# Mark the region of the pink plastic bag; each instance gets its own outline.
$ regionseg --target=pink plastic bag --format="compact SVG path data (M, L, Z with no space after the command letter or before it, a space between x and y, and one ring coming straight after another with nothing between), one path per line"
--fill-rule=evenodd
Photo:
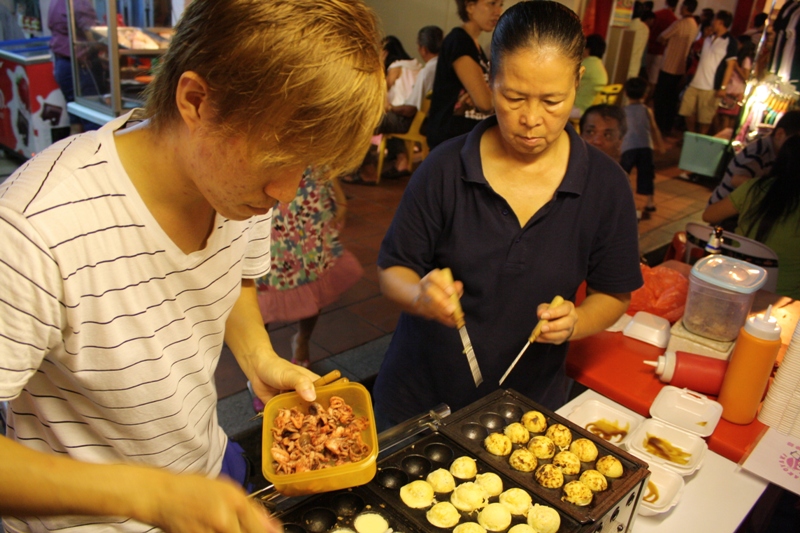
M666 267L658 266L651 268L646 265L640 264L644 281L644 285L632 293L631 302L626 313L633 315L639 311L645 311L667 319L672 324L682 317L688 292L688 279L677 271Z

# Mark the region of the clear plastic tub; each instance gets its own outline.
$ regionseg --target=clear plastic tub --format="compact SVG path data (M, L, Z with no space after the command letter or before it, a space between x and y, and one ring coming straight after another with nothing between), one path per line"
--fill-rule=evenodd
M362 485L368 482L375 476L377 468L378 442L371 399L368 390L358 383L335 383L317 388L317 402L327 409L331 396L341 397L353 410L356 417L367 417L368 425L361 433L362 441L369 446L369 454L359 461L317 470L288 474L277 474L273 466L271 450L273 439L272 427L279 409L296 407L306 415L310 402L305 401L294 391L280 394L271 399L264 408L262 443L262 471L266 479L273 483L276 491L288 496L297 496L332 491Z
M766 281L766 271L762 268L743 261L728 257L716 255L703 258L693 266L689 279L689 288L683 320L684 327L689 331L700 336L719 341L731 341L736 338L747 317L753 301L755 292L763 286Z

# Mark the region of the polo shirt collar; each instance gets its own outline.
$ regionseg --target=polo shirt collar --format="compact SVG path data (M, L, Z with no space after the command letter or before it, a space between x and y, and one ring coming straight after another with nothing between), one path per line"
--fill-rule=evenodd
M556 192L580 195L585 188L589 173L588 148L585 142L577 133L572 125L568 121L566 128L570 142L570 154L566 174ZM484 132L497 124L497 116L491 116L477 124L468 134L465 142L460 152L463 168L462 179L467 182L489 185L482 170L482 164L480 154L480 141Z

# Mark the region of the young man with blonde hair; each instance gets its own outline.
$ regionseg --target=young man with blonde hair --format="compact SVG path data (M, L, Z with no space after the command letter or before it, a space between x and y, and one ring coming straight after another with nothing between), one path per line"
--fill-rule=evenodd
M195 0L189 4L148 91L146 107L113 120L97 131L67 138L37 155L0 186L0 237L9 251L0 262L0 315L0 400L9 402L7 436L0 438L0 514L8 531L69 531L276 532L282 529L233 482L223 477L241 460L217 422L214 372L225 340L260 398L265 401L281 390L296 389L306 400L314 399L313 373L283 360L273 351L259 311L253 279L268 271L271 207L294 198L303 170L313 163L334 174L356 168L379 120L385 95L376 19L360 0Z

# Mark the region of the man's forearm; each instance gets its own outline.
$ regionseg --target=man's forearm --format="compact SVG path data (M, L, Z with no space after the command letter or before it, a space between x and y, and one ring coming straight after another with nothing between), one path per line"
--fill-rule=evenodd
M270 356L276 355L273 348L258 305L256 284L253 280L243 280L241 293L234 306L226 323L225 341L245 374L252 381L254 369L253 357Z
M157 476L158 472L149 468L117 464L107 465L86 463L33 450L0 435L0 515L39 516L65 515L116 516L132 517L148 522L147 506L139 496L157 490L154 480L148 481L148 475Z

